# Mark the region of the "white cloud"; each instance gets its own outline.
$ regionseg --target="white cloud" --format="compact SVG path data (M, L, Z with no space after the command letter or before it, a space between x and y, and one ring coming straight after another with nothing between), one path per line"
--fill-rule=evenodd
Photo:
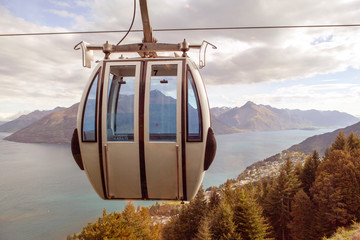
M251 93L238 97L235 93L248 84L289 81L327 73L342 71L350 68L360 68L360 41L360 28L326 28L324 29L286 29L180 32L155 32L155 37L161 42L180 42L185 38L191 43L201 43L204 39L218 46L217 50L208 49L206 58L207 66L202 72L205 82L213 89L234 89L231 95L226 93L221 96L214 94L215 104L228 103L234 104L253 99L259 99L259 103L266 102L285 105L291 96L302 100L310 95L305 91L313 91L305 86L300 86L278 90L277 95L258 93L253 86ZM73 51L73 46L82 40L93 43L101 44L105 42L117 43L124 33L111 34L52 36L0 38L0 42L4 47L0 56L0 105L16 102L20 106L14 112L23 110L20 105L24 106L43 109L78 101L90 71L81 67L81 53ZM308 0L296 1L280 1L275 0L259 1L248 0L210 1L200 0L196 1L148 0L151 22L154 29L161 28L285 25L356 23L360 12L360 1L312 1ZM12 15L9 11L0 5L0 25L3 33L73 31L102 30L123 30L129 27L132 17L133 1L78 0L73 3L58 1L53 1L54 6L60 7L49 11L64 18L74 20L75 24L70 28L54 28L39 26ZM336 95L337 89L331 89L331 81L319 87L332 94L322 96L341 100L340 94ZM359 91L356 87L344 86L351 90L344 100L351 102L359 98ZM141 33L130 33L125 43L142 41ZM141 29L140 11L138 6L134 29ZM88 11L77 14L77 8L84 8ZM191 54L197 62L197 52ZM321 99L321 95L315 95L316 99ZM291 91L286 94L280 91Z
M81 23L85 22L85 18L84 17L80 15L80 16L74 13L69 12L65 10L61 10L51 9L52 10L47 10L50 12L61 17L74 19L77 23Z

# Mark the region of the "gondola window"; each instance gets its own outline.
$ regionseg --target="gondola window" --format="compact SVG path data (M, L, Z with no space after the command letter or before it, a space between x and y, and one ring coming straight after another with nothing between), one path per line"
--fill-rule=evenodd
M188 129L188 141L201 141L201 115L198 96L196 91L196 87L195 86L194 81L190 72L188 72L188 96L187 100L188 100L187 108L188 118L187 117L188 123L187 121Z
M150 84L149 115L149 133L150 141L167 141L176 142L176 129L177 83L177 64L167 64L163 65L152 65L152 74Z
M110 78L108 95L107 124L107 141L134 141L134 106L135 72L135 66L130 66L115 66L110 68Z
M91 88L90 89L88 93L85 105L85 109L83 114L82 133L82 140L85 142L92 142L96 141L96 112L97 92L98 78L99 74L97 73L92 82Z

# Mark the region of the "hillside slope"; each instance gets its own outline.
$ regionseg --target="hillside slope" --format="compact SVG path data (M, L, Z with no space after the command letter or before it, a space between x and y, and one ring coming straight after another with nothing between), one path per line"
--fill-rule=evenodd
M5 138L5 140L18 142L31 143L70 143L72 134L74 129L76 125L76 121L78 105L77 103L69 108L57 111L50 114L44 117L32 124L24 128Z
M352 125L344 128L338 129L332 132L327 133L310 137L306 139L302 142L298 144L291 146L288 150L287 148L286 152L299 152L310 153L314 150L317 150L320 155L324 153L326 148L331 145L340 131L344 131L345 135L349 135L353 131L356 135L360 135L360 122L357 123Z
M313 136L306 139L302 142L298 144L294 145L280 153L276 154L261 161L259 161L247 167L237 178L241 184L245 184L252 181L256 181L262 178L276 173L280 168L287 158L290 158L294 163L299 162L303 162L307 155L311 153L315 150L319 153L321 157L324 153L326 148L331 146L339 132L343 131L347 137L353 131L356 135L360 135L360 122L357 123L352 125L345 128L338 129L334 131L318 135Z
M230 126L233 132L254 131L272 131L277 130L300 129L329 128L335 128L347 126L355 123L359 121L359 119L349 114L336 111L327 111L307 110L307 111L283 109L279 109L266 105L258 105L250 101L241 107L237 107L223 110L223 108L216 108L216 113L211 114L214 116L224 125ZM227 133L229 132L223 132L215 127L215 133L220 134Z
M49 114L56 111L62 110L65 108L58 107L52 110L47 110L41 111L37 110L25 115L23 115L16 119L12 121L10 121L0 125L0 132L14 132L26 127L39 120Z

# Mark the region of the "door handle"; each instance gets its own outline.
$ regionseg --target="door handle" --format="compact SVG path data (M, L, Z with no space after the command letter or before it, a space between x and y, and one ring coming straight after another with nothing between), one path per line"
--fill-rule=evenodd
M108 165L108 145L106 144L104 144L104 155L105 171L105 180L106 184L105 185L107 196L106 196L108 199L111 198L109 191L109 182Z
M179 150L180 148L178 144L176 144L176 158L177 174L176 172L177 176L177 199L180 199L180 193L179 178Z

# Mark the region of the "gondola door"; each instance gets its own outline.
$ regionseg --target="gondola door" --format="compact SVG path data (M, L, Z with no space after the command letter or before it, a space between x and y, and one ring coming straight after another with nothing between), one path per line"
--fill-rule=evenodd
M149 60L145 66L146 72L145 90L144 123L144 148L146 181L147 195L148 199L181 199L183 196L182 186L181 141L181 101L182 77L183 62L178 60L176 61L153 61Z
M137 61L110 61L105 63L106 64L104 77L102 113L103 153L104 178L107 196L108 199L143 199L141 188L139 150L139 129L138 125L139 119L139 94L140 72L141 62Z

